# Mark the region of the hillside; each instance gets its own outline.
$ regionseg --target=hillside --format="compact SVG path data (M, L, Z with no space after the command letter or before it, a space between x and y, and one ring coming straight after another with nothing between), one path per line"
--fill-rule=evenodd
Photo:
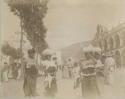
M91 41L86 41L84 42L76 43L62 49L61 48L62 59L64 62L67 58L71 57L77 61L78 60L83 57L84 57L83 50L82 52L83 47L87 46L87 45L91 44Z

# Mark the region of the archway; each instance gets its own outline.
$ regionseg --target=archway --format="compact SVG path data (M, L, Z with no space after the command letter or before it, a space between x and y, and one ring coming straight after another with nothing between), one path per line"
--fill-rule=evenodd
M115 38L115 48L116 48L120 47L120 39L119 35L116 35Z
M115 59L117 68L120 68L121 66L121 55L119 51L116 51L115 54Z
M114 46L113 38L110 38L108 44L109 42L109 50L113 50Z
M107 46L107 42L108 41L104 40L104 49L105 53L107 50L108 44Z
M99 46L102 50L102 45L103 47L101 40L99 43Z
M125 69L125 60L124 62L125 58L125 48L122 52L122 67L123 65Z
M125 30L123 34L123 40L122 38L123 42L123 46L125 46Z

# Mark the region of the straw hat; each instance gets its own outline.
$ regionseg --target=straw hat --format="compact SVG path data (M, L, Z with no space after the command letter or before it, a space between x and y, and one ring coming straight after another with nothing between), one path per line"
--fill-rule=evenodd
M45 55L53 55L54 53L54 51L50 49L45 49L47 50L44 50L42 54Z

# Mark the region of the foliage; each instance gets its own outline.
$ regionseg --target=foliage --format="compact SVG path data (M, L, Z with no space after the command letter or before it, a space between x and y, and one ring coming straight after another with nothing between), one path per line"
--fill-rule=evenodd
M26 36L27 38L30 42L33 48L37 49L38 52L40 52L44 50L44 49L48 47L48 46L45 40L47 30L44 25L43 20L43 19L45 16L47 12L47 6L48 0L42 0L42 2L39 1L41 0L35 0L38 2L30 2L30 0L27 2L22 1L24 2L23 3L19 2L21 0L9 0L8 2L9 8L10 6L11 12L12 12L19 17L22 23L21 24L21 28L26 32ZM34 0L31 0L32 1ZM15 2L12 2L13 1Z
M12 50L11 46L7 43L3 45L1 49L2 53L5 55L10 56L12 52Z
M9 45L9 43L5 43L7 44L3 44L1 50L3 54L7 56L11 56L13 59L17 59L21 58L21 53L19 48L17 48L17 49Z

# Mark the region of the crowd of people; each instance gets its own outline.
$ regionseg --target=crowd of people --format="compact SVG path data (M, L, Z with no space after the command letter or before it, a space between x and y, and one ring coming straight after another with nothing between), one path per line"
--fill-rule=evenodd
M16 61L15 61L10 64L9 63L5 61L6 62L3 62L1 69L0 73L1 71L0 79L1 77L0 81L3 82L8 82L10 78L11 79L19 80L21 76L21 63Z
M97 97L101 95L99 86L98 85L98 81L101 80L103 81L100 81L107 85L113 85L114 80L113 73L115 72L116 68L116 64L112 54L111 53L106 55L101 55L100 53L96 52L85 52L85 58L80 60L79 62L74 62L74 64L72 64L71 59L68 60L68 64L64 65L63 74L63 78L73 78L74 80L74 89L75 89L81 85L82 92L82 96L85 97Z
M71 57L67 59L66 63L59 65L58 65L57 61L57 57L53 55L51 51L47 51L43 53L42 60L40 66L36 66L39 65L36 63L35 56L35 51L34 49L30 49L29 51L28 49L28 58L25 60L26 62L24 69L24 81L23 88L25 96L28 97L37 96L37 87L36 89L37 83L37 79L38 77L42 77L44 84L44 95L47 96L51 96L51 97L55 96L58 91L57 75L57 71L60 71L62 75L62 78L60 79L73 79L74 83L74 87L73 85L74 90L79 87L81 87L82 95L83 97L87 97L91 98L100 96L101 95L99 86L98 85L98 80L100 80L101 79L103 83L108 85L112 85L113 81L113 72L115 72L116 68L116 64L112 54L102 55L100 52L96 51L85 51L84 53L85 57L80 59L79 61L76 61L71 58ZM14 63L11 68L13 77L14 79L18 79L21 73L20 72L21 64ZM8 81L8 77L9 71L7 63L4 63L5 67L2 72L2 76L6 76L7 80L5 81Z

